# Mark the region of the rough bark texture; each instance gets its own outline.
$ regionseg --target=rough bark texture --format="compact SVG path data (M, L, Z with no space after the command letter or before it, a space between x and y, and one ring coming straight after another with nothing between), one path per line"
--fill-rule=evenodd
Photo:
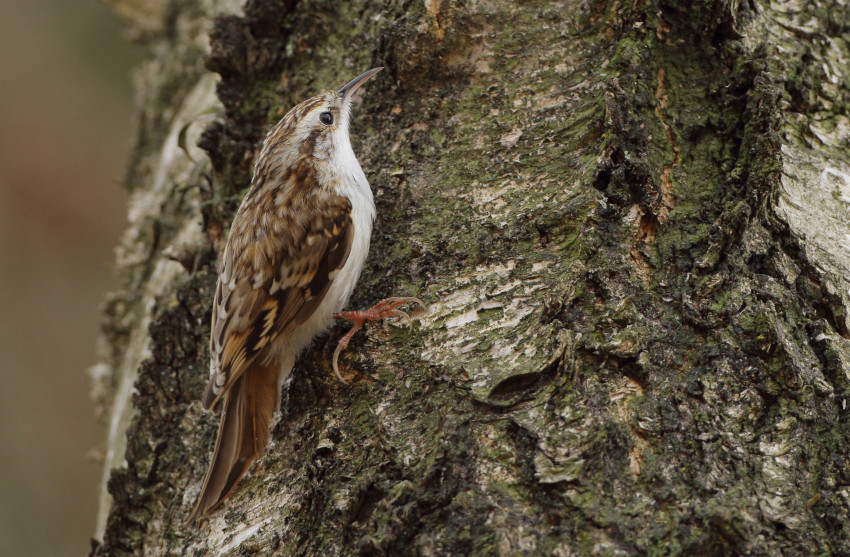
M232 3L171 1L137 26L151 56L139 73L140 127L127 181L132 191L131 224L119 257L126 288L109 299L106 322L112 373L108 516L91 554L312 555L850 554L850 444L846 405L850 372L850 226L848 9L823 2L586 2L248 0L240 14ZM267 451L221 510L197 527L183 524L196 496L214 440L217 417L202 412L199 398L208 374L207 336L217 257L265 130L295 103L379 64L387 67L369 86L351 127L356 150L374 189L379 212L369 263L351 305L358 308L388 295L419 295L431 305L414 330L372 325L343 356L344 367L362 372L351 386L340 385L329 371L335 333L316 343L297 365ZM197 117L214 105L212 71L222 107L212 123Z

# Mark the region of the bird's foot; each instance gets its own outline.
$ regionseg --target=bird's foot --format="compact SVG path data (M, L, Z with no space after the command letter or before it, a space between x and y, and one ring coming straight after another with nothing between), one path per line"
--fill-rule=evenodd
M333 355L333 371L337 378L344 383L348 383L340 373L338 367L338 356L347 346L354 334L368 321L378 321L390 317L400 317L412 328L412 319L407 313L396 308L409 303L416 303L425 308L424 303L417 298L409 297L395 297L382 300L370 308L364 310L340 312L333 315L334 319L344 319L354 322L353 326L346 335L341 338Z

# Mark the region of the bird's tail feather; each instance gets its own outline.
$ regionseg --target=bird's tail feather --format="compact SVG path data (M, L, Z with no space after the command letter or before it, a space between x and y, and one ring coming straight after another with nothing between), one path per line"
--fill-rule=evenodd
M187 522L193 522L213 511L226 499L236 484L253 462L263 453L269 438L269 425L278 403L278 396L280 367L276 361L266 363L255 363L236 380L223 400L220 424L214 453L198 499Z

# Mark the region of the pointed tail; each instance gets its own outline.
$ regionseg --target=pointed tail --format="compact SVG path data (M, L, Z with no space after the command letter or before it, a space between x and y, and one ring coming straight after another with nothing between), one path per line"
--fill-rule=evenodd
M281 370L277 362L271 361L268 365L254 364L239 377L222 400L222 414L216 444L211 463L195 506L187 522L191 523L214 511L228 496L254 460L263 454L270 435L269 424L278 404L279 388L278 376Z

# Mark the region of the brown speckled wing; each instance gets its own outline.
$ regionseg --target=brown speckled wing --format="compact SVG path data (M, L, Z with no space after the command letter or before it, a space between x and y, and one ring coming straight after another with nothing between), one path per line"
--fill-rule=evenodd
M344 266L350 250L353 236L350 200L320 188L307 192L289 189L289 196L277 207L246 206L241 208L235 220L221 266L214 301L210 346L211 352L211 377L203 398L204 408L214 408L236 379L277 339L308 319L320 304L338 271ZM262 215L276 216L272 222L262 220Z

